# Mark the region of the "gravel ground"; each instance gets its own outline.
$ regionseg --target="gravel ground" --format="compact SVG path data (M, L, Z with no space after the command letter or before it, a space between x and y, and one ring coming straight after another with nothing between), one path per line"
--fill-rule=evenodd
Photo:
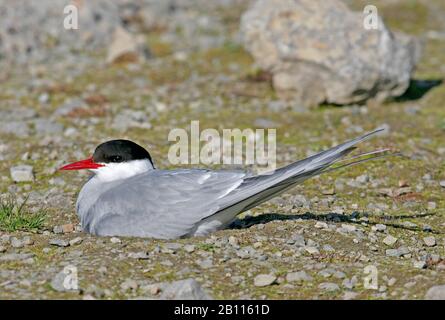
M211 11L199 9L199 5L187 7L190 18L182 22L191 30L155 28L144 38L152 54L150 58L136 62L106 64L106 47L88 56L78 53L50 63L38 61L25 68L1 59L5 71L0 76L0 188L2 196L15 195L19 201L27 200L28 209L35 212L43 208L47 213L43 228L33 231L0 231L0 298L134 299L161 298L288 299L405 299L444 298L445 293L445 137L445 85L435 81L445 77L445 27L443 19L445 7L441 1L421 1L411 4L401 1L375 1L389 27L419 37L424 43L424 52L415 74L412 88L403 97L385 102L341 107L327 106L311 109L277 98L266 75L260 73L238 41L239 18L247 4L239 1L223 1ZM167 134L173 128L189 128L191 120L200 120L201 128L245 128L271 126L277 127L277 163L284 165L381 125L388 129L386 134L363 144L362 150L387 147L401 151L405 157L388 158L323 175L291 190L284 195L246 213L230 228L206 237L166 241L143 239L94 237L80 232L74 206L77 194L88 173L61 173L56 170L62 164L89 156L98 143L114 138L128 138L148 147L158 168L169 168ZM67 290L63 285L66 275L77 269L78 286ZM184 40L199 39L200 45L183 49L179 44ZM359 1L350 6L360 11ZM207 22L213 32L205 32Z

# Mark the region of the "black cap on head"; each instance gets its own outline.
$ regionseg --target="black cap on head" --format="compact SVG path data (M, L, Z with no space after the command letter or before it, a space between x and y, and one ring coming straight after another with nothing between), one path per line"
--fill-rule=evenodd
M105 142L99 145L94 152L93 157L94 162L99 163L118 163L125 162L133 160L141 160L148 159L153 166L153 163L151 157L147 150L132 141L119 139L120 140L113 140Z

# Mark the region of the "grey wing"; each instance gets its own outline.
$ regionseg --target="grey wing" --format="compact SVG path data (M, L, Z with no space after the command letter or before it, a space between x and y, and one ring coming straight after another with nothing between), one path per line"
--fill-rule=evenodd
M170 239L187 235L199 221L213 214L221 209L220 200L240 185L246 177L246 173L238 171L181 170L169 171L155 170L148 173L137 176L125 183L117 186L102 194L91 210L92 221L88 227L91 232L99 235L110 236L115 235L149 237Z
M224 198L225 203L223 204L224 211L215 213L215 216L221 213L223 215L228 211L229 215L233 212L241 212L256 206L293 187L293 186L321 173L333 164L355 149L355 145L368 139L384 129L377 129L373 131L304 159L293 163L269 173L252 177L246 177L241 185L234 190ZM236 210L229 210L232 208Z

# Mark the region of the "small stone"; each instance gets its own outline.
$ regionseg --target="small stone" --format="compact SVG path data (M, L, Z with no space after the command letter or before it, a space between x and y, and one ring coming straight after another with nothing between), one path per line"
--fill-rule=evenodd
M122 242L119 238L115 237L111 237L110 240L110 242L115 244L122 243Z
M383 240L383 243L389 246L391 246L395 244L398 240L397 238L390 235L386 236Z
M436 241L435 237L431 236L430 236L423 238L423 240L426 246L431 247L437 246L436 245Z
M66 281L68 276L70 276L70 273L65 271L66 270L62 270L53 277L50 284L52 288L53 289L59 292L66 292L76 290L78 289L76 283L71 283L70 281Z
M414 267L418 269L425 269L427 267L427 263L424 261L415 261L413 264Z
M137 290L139 286L137 282L135 280L131 279L126 279L120 286L121 290L125 292L131 290L131 291L135 291Z
M319 254L319 250L315 247L310 246L306 246L305 248L306 252L307 252L312 255L317 255Z
M387 285L390 286L392 286L396 283L397 279L393 277L391 278L387 281Z
M345 292L344 292L343 296L343 300L351 300L355 299L358 295L358 293L351 291L347 291Z
M371 231L380 232L384 232L387 228L387 226L383 224L378 224L374 225L371 229L373 230Z
M75 237L77 238L74 238L69 241L69 245L71 245L72 246L81 244L83 241L84 240L80 237Z
M228 239L229 244L233 246L238 246L239 243L236 237L232 236L231 235Z
M363 184L369 182L370 179L368 175L366 174L364 174L359 176L355 179L357 183Z
M315 228L322 229L327 229L328 227L327 223L319 221L314 225Z
M22 240L22 242L25 246L29 246L34 244L34 242L29 236L25 236Z
M272 285L277 279L278 278L274 275L268 274L259 274L261 275L257 275L254 279L254 285L258 287L262 287Z
M63 233L63 229L62 226L54 226L53 229L53 233L57 234L61 234Z
M11 178L12 178L14 182L30 182L34 181L33 167L28 165L18 165L20 166L11 167L10 170Z
M445 188L445 180L441 180L443 181L439 181L441 182L439 183L441 187Z
M325 283L321 283L318 287L319 289L324 290L328 292L333 292L341 289L340 288L336 283L327 282L323 282Z
M405 221L401 224L404 226L408 228L417 228L417 224L413 223L409 221Z
M175 253L180 249L181 249L183 245L179 243L166 243L162 245L161 252L166 253L170 253L174 254Z
M211 258L207 258L209 259L200 260L199 259L197 263L201 268L205 269L208 269L212 267L213 267L213 262Z
M437 205L436 202L428 202L427 207L428 210L432 210L436 209Z
M335 190L334 188L331 188L327 189L323 189L322 192L323 195L333 195L335 194Z
M357 229L354 225L344 224L343 225L342 223L341 228L347 232L355 232Z
M435 285L428 290L425 296L425 299L430 300L445 300L445 285Z
M10 242L10 243L13 248L20 248L24 247L24 244L20 240L15 237L11 237Z
M331 245L327 244L326 244L324 245L323 246L323 250L326 251L331 252L335 252L335 250Z
M70 233L74 231L75 227L75 225L73 224L65 224L61 226L63 233Z
M183 248L187 253L191 253L194 252L196 247L194 246L196 245L187 244L189 245L185 245Z
M344 272L340 271L338 271L338 270L334 272L333 275L335 278L339 279L343 279L347 276L346 275Z
M296 282L311 281L314 279L310 276L304 271L297 271L299 272L295 272L287 273L286 278L287 281L290 282Z
M21 261L29 259L34 257L34 254L30 253L13 253L9 254L5 254L1 256L0 257L0 261Z
M2 253L6 252L7 248L5 246L1 245L0 246L0 253Z
M209 300L213 298L210 295L206 293L200 284L194 279L191 278L187 279L176 281L169 283L160 283L155 285L159 287L162 292L158 299L165 300Z
M147 252L142 251L140 252L133 252L129 253L128 257L134 259L142 260L146 260L149 259L149 254L148 256Z
M304 247L306 244L306 242L303 236L299 234L297 234L292 237L292 240L295 246L302 247Z
M400 257L409 254L409 249L406 247L401 247L397 249L387 249L386 251L386 255L389 256L396 257Z
M51 239L49 242L50 245L52 245L60 247L68 247L70 245L68 241L61 239Z

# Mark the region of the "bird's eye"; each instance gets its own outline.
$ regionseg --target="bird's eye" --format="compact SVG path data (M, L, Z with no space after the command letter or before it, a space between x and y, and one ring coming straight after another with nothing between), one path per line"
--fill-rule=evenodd
M121 162L122 160L122 156L118 155L113 155L115 156L110 156L109 159L109 161L114 163Z

